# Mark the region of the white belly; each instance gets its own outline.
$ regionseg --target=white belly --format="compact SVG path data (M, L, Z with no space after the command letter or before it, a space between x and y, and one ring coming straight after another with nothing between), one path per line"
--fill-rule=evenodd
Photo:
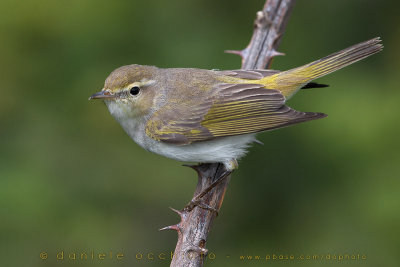
M188 145L177 145L169 144L154 140L145 134L145 122L124 116L117 116L120 114L113 109L112 105L108 105L110 112L117 120L132 139L143 148L157 154L180 161L189 162L211 163L216 162L220 162L228 165L233 159L239 159L245 155L249 146L255 139L255 134L249 134L236 136L216 138L212 140L196 142Z
M153 140L151 145L145 148L155 153L181 161L208 163L217 162L227 163L234 159L239 159L245 155L249 146L249 144L255 140L255 134L250 134L248 135L236 136L219 138L214 140L197 142L187 145L180 146L158 142Z

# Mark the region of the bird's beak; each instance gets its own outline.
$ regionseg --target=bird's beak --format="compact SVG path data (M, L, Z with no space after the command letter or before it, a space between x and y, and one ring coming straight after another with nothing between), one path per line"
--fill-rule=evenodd
M100 91L102 92L98 92L89 97L89 100L94 99L112 99L116 97L117 96L113 95L108 91Z

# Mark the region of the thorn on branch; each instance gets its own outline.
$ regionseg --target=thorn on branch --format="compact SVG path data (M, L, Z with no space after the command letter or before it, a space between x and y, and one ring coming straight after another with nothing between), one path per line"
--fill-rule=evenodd
M170 230L174 230L178 232L179 232L181 231L179 225L180 224L175 224L177 225L172 225L164 227L160 229L159 230L159 231Z
M184 213L184 212L180 210L175 209L171 207L169 207L172 211L178 214L181 218L182 220Z
M241 50L226 50L223 52L228 53L238 55L242 57L243 57L243 51Z
M275 50L271 50L270 55L271 57L280 56L284 56L285 54L286 53L279 52Z

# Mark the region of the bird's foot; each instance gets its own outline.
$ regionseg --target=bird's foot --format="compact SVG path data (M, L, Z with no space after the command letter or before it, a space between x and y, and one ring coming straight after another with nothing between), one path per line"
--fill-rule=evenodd
M211 212L215 212L218 217L218 210L212 207L207 204L202 200L200 199L196 199L194 198L185 206L184 211L189 212L193 210L196 206L203 209L207 210Z
M184 211L190 212L191 211L197 206L204 209L209 211L214 212L218 215L218 210L210 206L203 201L202 198L209 192L219 184L234 171L230 168L229 170L225 170L213 183L197 195L185 206Z

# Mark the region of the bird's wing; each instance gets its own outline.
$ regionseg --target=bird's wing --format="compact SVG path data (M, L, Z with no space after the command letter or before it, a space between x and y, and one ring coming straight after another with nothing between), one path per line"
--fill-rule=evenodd
M218 84L218 95L206 99L200 103L192 102L190 106L177 103L173 106L165 106L155 112L146 125L146 131L147 135L156 140L179 145L184 145L196 142L208 140L221 137L254 133L287 126L293 124L320 118L325 117L324 113L300 112L292 109L284 105L286 99L279 90L264 89L263 85L253 84Z
M233 70L223 71L219 71L219 74L221 74L225 76L229 76L242 79L254 80L258 80L263 78L280 72L281 71L275 70L256 69L254 70Z

